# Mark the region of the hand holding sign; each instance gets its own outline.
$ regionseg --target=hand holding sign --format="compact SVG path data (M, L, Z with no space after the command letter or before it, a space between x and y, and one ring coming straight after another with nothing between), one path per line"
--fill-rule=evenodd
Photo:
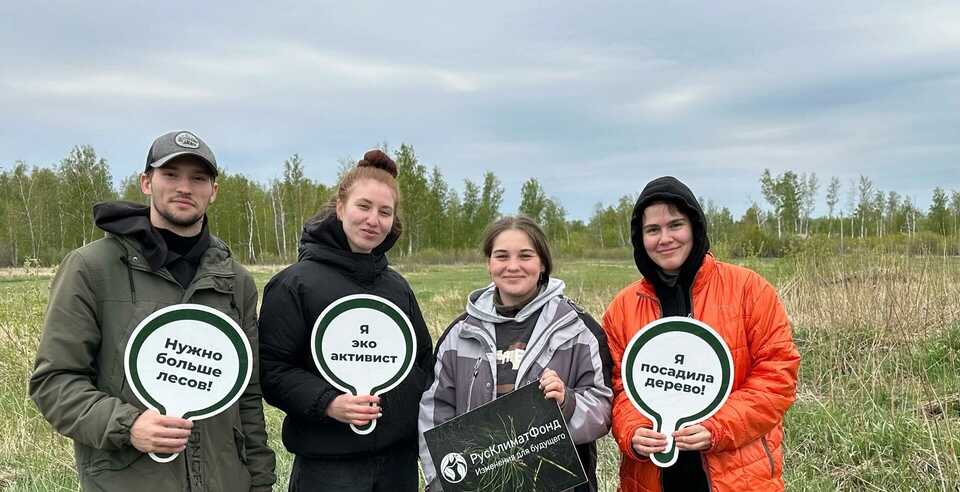
M336 388L352 395L380 395L398 386L412 368L415 357L416 337L409 319L395 304L383 298L362 293L344 297L329 305L316 320L311 337L312 355L320 374ZM371 420L367 426L350 425L354 432L363 435L371 433L375 428L376 420Z
M725 402L732 388L733 374L732 356L723 339L709 326L694 319L682 317L668 317L655 321L640 329L627 345L621 364L624 389L633 405L654 423L654 431L666 435L666 449L660 453L654 453L650 457L655 464L662 467L671 466L677 460L677 450L672 433L680 429L704 421L714 414Z
M252 354L249 342L238 325L228 316L207 306L192 304L178 304L161 309L144 319L133 331L125 349L124 364L126 380L134 394L145 406L163 415L179 417L189 420L201 420L218 414L235 403L246 387L252 374ZM161 456L151 453L150 457L159 462L171 462L177 455Z

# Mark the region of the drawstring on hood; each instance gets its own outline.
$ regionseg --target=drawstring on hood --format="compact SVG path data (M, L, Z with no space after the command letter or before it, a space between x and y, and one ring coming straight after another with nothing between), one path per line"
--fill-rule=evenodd
M395 229L389 232L382 243L373 249L371 253L355 253L351 251L342 223L334 213L318 221L311 221L304 225L299 246L298 261L310 260L333 265L364 284L369 285L389 266L386 254L398 240L400 235Z

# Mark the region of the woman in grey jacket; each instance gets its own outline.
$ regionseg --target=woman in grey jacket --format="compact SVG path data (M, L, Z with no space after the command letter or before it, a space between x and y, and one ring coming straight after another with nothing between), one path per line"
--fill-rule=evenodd
M592 317L563 295L564 281L550 277L552 260L544 233L531 219L521 216L504 218L490 225L484 235L483 248L492 284L471 294L464 313L449 326L438 340L433 382L421 399L419 420L421 461L430 492L440 490L433 463L422 436L423 432L526 384L537 380L545 396L558 402L590 482L576 490L596 491L596 440L608 432L611 418L611 361L604 332Z

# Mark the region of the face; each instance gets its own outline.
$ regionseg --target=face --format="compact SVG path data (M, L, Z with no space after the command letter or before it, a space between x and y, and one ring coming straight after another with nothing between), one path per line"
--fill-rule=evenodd
M337 217L342 221L344 230L351 250L356 253L369 253L383 242L393 225L395 214L395 197L393 191L388 185L372 179L363 179L356 182L350 191L346 201L337 200Z
M166 229L184 236L192 236L198 234L202 228L202 219L208 207L216 198L218 185L208 173L206 166L196 158L191 156L184 156L175 159L149 173L142 174L140 178L141 191L150 197L151 206L150 215L151 223L156 227Z
M491 279L499 291L501 299L506 305L515 305L531 296L538 286L537 282L544 268L538 255L528 235L523 230L509 229L502 232L495 238L491 254L487 266Z
M692 252L693 236L692 226L687 216L663 203L656 203L647 207L644 211L642 232L644 248L649 257L662 269L666 272L677 272Z

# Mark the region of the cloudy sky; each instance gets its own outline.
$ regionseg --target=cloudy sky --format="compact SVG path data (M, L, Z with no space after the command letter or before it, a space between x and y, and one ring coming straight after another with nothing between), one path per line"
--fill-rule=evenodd
M586 2L230 2L218 7L206 2L37 2L2 2L0 18L0 166L8 170L19 159L33 165L54 165L76 144L91 144L120 178L141 169L151 139L169 130L192 129L209 143L226 170L266 181L279 175L282 160L297 152L305 159L309 177L331 183L343 157L355 157L380 142L413 144L422 164L439 167L450 183L462 190L463 179L481 180L484 170L494 171L507 188L504 212L516 209L521 182L533 176L577 218L588 218L597 202L612 203L621 195L638 192L648 180L667 173L681 178L697 193L739 213L761 197L758 181L762 169L818 174L821 184L820 203L830 176L840 177L845 190L861 174L871 177L877 188L911 195L925 208L934 185L960 191L960 2L930 2L683 2L598 1Z

